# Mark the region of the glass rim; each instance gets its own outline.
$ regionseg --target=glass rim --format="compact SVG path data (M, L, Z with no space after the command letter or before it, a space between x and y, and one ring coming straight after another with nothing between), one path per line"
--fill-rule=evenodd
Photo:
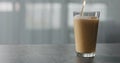
M86 13L88 15L90 16L92 14L97 17L99 18L100 16L100 11L87 11L83 12L84 16L83 14L84 17ZM79 14L80 16L80 12L78 11L73 11L73 16L74 16Z
M86 13L97 12L101 12L99 11L85 11L82 13L88 12ZM73 13L76 12L80 13L80 11L73 11Z

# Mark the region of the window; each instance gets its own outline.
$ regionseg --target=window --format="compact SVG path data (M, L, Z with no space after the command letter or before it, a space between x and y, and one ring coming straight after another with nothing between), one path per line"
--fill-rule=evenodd
M13 4L10 2L0 2L0 12L8 12L13 11Z
M61 5L58 3L27 3L26 6L26 28L29 29L49 29L53 28L54 29L58 29L60 26L60 13L61 9L60 11Z

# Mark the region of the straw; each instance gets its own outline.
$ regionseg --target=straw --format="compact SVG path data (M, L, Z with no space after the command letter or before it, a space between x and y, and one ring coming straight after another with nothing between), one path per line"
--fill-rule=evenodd
M82 7L81 12L80 10L80 15L83 16L84 6L85 8L86 2L87 1L83 0Z

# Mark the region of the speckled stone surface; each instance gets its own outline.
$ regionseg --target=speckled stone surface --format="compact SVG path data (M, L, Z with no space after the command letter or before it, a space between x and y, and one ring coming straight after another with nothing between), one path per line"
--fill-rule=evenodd
M105 44L107 43L100 43L102 44L97 44L96 55L96 57L92 58L87 58L77 57L75 53L74 44L47 44L31 45L0 45L0 63L120 63L120 43L111 43Z

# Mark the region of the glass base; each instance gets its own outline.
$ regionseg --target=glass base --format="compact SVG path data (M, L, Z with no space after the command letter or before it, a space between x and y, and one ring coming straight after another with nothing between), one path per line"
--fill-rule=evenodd
M77 53L79 52L75 53L78 55L76 56L85 57L95 57L95 53Z

